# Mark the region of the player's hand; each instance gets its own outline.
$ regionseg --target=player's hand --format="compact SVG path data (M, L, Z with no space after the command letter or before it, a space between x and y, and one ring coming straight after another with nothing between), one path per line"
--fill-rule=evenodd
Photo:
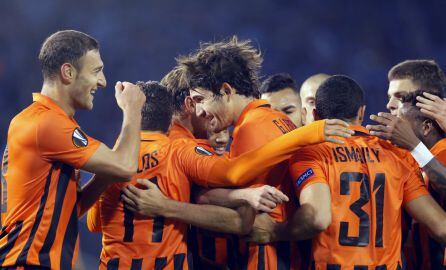
M275 241L275 232L277 223L266 213L256 215L254 223L252 229L251 233L245 239L245 241L259 243L263 244L270 243Z
M141 189L133 185L129 185L122 190L121 198L124 203L125 207L133 212L137 213L144 216L153 217L157 216L162 215L163 211L163 207L168 199L160 190L155 184L146 179L137 179L138 183L147 189Z
M129 82L120 82L118 81L115 86L115 96L118 105L123 111L134 110L137 112L140 112L143 105L144 105L146 98L140 87L136 85Z
M283 193L279 190L273 187L268 185L263 186L254 188L249 188L243 189L243 196L246 202L253 208L258 211L267 212L267 213L272 212L274 208L276 208L278 204L289 201L289 198Z
M325 127L324 131L325 137L325 141L331 142L339 144L344 144L344 142L336 137L348 138L352 136L355 132L349 129L349 125L347 122L337 119L328 119L326 120L325 121Z
M442 130L446 132L446 99L442 99L435 95L431 94L427 92L423 92L424 97L420 96L417 96L417 101L416 106L420 108L421 113L431 118L436 120Z
M371 115L370 119L378 123L378 125L367 125L366 127L370 132L371 135L377 136L386 140L390 140L394 144L405 149L409 150L413 150L417 146L420 141L415 134L409 122L404 119L390 114L390 113L381 112L376 115Z

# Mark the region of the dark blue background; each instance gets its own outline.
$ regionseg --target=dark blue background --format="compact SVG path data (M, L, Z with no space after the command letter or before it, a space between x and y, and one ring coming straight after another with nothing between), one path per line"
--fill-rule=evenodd
M12 117L31 102L31 93L40 90L42 80L37 58L41 43L52 32L63 29L75 29L89 33L100 41L108 84L107 89L96 94L94 112L79 112L76 116L83 129L90 135L112 145L119 132L122 116L114 101L113 86L117 80L158 80L175 65L174 57L188 53L197 47L199 41L218 40L235 34L244 39L251 39L264 54L263 76L278 72L288 72L293 75L299 84L307 77L315 73L346 74L357 80L367 93L367 113L385 110L387 85L387 72L395 64L406 59L423 58L436 59L443 68L446 61L446 24L444 20L446 1L352 1L332 0L324 1L306 0L282 1L278 0L174 1L167 0L141 1L116 1L98 0L54 1L46 0L32 1L16 0L12 1L0 0L0 106L2 115L0 119L0 146L5 146L8 124ZM81 251L78 269L95 269L100 245L99 238L85 232L85 226L81 223Z

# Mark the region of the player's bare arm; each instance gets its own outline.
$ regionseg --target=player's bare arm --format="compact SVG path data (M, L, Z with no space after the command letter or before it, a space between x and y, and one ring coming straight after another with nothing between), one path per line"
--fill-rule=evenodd
M446 243L446 214L441 207L435 201L430 195L425 195L413 200L405 205L405 208L408 213L419 222L427 226L433 237L437 239L440 243Z
M310 239L327 228L331 223L331 197L328 185L323 183L315 183L303 189L300 195L300 207L289 221L282 223L276 223L267 215L258 215L254 223L252 231L250 235L249 241L262 243L266 243L278 241L301 240Z
M213 189L201 189L196 198L197 203L202 204L212 204L232 208L236 208L245 204L249 204L255 210L269 213L279 204L289 201L288 197L279 190L269 185L264 185L264 186L252 188L234 189L225 189L221 188Z
M119 136L119 140L116 146L113 150L102 144L95 153L84 166L82 169L94 173L107 175L127 179L131 178L136 172L139 148L139 136L141 121L141 109L145 101L145 96L138 86L128 82L118 82L115 87L115 95L117 102L123 113L123 123L121 132Z
M384 139L389 140L396 145L407 150L412 151L421 143L420 139L415 134L412 128L407 120L393 115L389 113L380 112L378 115L371 115L370 119L378 123L378 125L367 125L367 129L369 129L371 134L378 136ZM433 155L429 162L422 167L423 171L427 174L429 180L434 186L443 191L446 190L446 167L439 162Z
M420 96L416 98L418 102L417 102L416 106L420 108L421 113L422 113L436 121L443 131L446 131L446 99L442 99L439 97L427 92L423 92L424 97Z
M167 198L159 189L156 185L145 179L139 179L138 183L148 189L143 190L130 185L123 189L122 199L125 203L125 207L130 210L141 215L151 217L162 216L206 229L221 232L242 235L247 234L251 230L254 219L255 211L247 205L240 206L237 210L213 205L201 205L181 202Z
M94 176L81 190L80 209L80 215L85 214L88 209L92 206L102 193L109 185L119 181L128 181L136 173L138 160L141 118L141 109L145 101L145 96L138 86L127 82L122 83L118 82L115 87L115 94L118 105L122 109L124 118L123 125L118 141L113 150L102 144L85 165L82 169L98 174L98 176Z

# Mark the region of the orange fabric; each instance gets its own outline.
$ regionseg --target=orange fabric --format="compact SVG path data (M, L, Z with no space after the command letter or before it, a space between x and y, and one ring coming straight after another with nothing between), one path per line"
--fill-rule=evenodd
M439 244L436 240L430 237L429 231L425 226L414 221L412 228L411 235L414 242L414 249L413 256L409 257L410 264L407 270L435 269L440 268L445 264L445 254L444 245ZM446 137L436 143L430 150L437 160L446 166ZM430 194L444 210L446 205L444 196L431 185L428 185ZM427 185L429 182L426 174L424 179Z
M85 135L72 117L68 117L64 111L49 98L40 94L33 94L34 103L15 116L10 125L8 135L7 153L2 175L2 222L4 226L0 235L0 266L31 265L46 267L53 269L70 269L74 263L77 255L77 227L78 215L77 196L78 180L73 171L82 167L100 146L99 142Z
M190 202L190 181L203 185L218 183L230 175L233 170L238 171L232 179L235 184L241 181L238 177L247 177L251 174L244 171L259 173L269 166L272 160L276 162L283 159L298 140L277 140L266 146L231 160L224 156L216 156L206 151L193 140L187 139L170 140L166 135L142 132L138 173L130 182L135 184L137 178L155 179L162 192L171 199L184 202ZM175 221L165 220L157 233L153 233L154 220L136 216L132 213L125 210L120 199L120 191L127 183L113 185L100 198L100 210L96 211L94 207L88 215L88 224L101 224L103 235L103 250L101 254L101 268L105 268L109 263L116 264L119 257L119 269L127 269L136 261L144 264L147 259L149 265L162 257L166 258L166 267L173 267L175 261L174 257L180 254L186 254L187 249L185 239L186 225ZM318 130L323 129L325 123L321 122L313 125ZM263 151L270 151L269 147L277 150L269 155L262 155ZM227 171L213 170L223 165L227 167ZM100 222L96 222L95 212L100 214ZM258 162L248 162L247 159L257 159ZM154 235L158 235L158 241L153 241ZM242 166L238 164L245 162L249 165ZM150 256L141 257L141 254L150 254ZM312 130L311 126L305 130Z
M324 183L330 186L332 205L332 223L329 228L313 239L313 255L315 263L315 269L326 269L329 264L341 266L345 270L353 270L355 266L364 266L375 267L387 264L387 269L397 269L397 265L401 263L401 218L403 205L417 198L428 194L419 170L415 162L408 152L395 147L389 143L370 135L364 127L351 127L356 131L356 135L346 140L345 145L337 145L330 143L325 143L309 146L298 151L290 161L290 168L297 196L307 187L315 183Z
M102 232L101 229L101 221L100 216L101 218L100 211L100 200L96 201L94 205L88 210L87 215L87 226L89 230L89 231L94 232L98 232L98 233Z
M230 157L236 157L261 146L297 128L286 115L280 112L273 110L268 102L264 100L254 100L245 107L236 124L232 135L233 139L230 150ZM242 254L247 252L247 257L240 261L247 261L247 269L257 269L263 265L266 269L275 270L279 264L288 265L289 258L287 252L283 252L283 258L279 262L276 255L278 251L275 244L269 244L261 247L255 244L249 244L249 248L242 244L240 248ZM258 176L252 184L243 187L246 187L258 184L262 185L267 184L275 187L288 195L290 191L286 189L284 183L286 182L288 165L286 161L278 164L262 175ZM286 205L282 204L275 208L270 215L277 221L284 221L287 215L286 210ZM217 250L217 253L224 252ZM259 260L259 251L261 255ZM240 267L245 267L245 264Z

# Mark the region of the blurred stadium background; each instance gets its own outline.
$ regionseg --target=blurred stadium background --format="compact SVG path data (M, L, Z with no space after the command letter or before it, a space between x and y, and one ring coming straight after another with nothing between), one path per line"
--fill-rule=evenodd
M321 72L332 74L346 74L357 80L367 93L367 113L385 110L387 85L387 71L395 64L406 59L422 58L435 59L445 70L446 60L446 23L444 16L446 1L442 0L431 1L399 0L394 1L296 0L244 0L208 1L204 0L184 1L159 0L145 1L115 1L97 0L55 1L45 0L33 1L17 0L11 1L1 0L0 5L0 102L2 113L0 120L0 146L4 149L10 119L33 100L30 93L40 91L42 80L37 58L41 43L50 33L63 29L76 29L90 34L99 40L108 84L106 90L96 93L94 112L81 112L76 115L77 120L88 134L112 146L119 132L122 117L114 99L113 87L116 81L159 80L175 65L174 57L188 53L198 47L199 41L213 41L236 34L243 39L252 39L264 54L263 76L279 72L288 72L294 77L299 85L310 75ZM88 233L83 218L80 225L81 250L77 269L96 269L100 248L100 235Z

